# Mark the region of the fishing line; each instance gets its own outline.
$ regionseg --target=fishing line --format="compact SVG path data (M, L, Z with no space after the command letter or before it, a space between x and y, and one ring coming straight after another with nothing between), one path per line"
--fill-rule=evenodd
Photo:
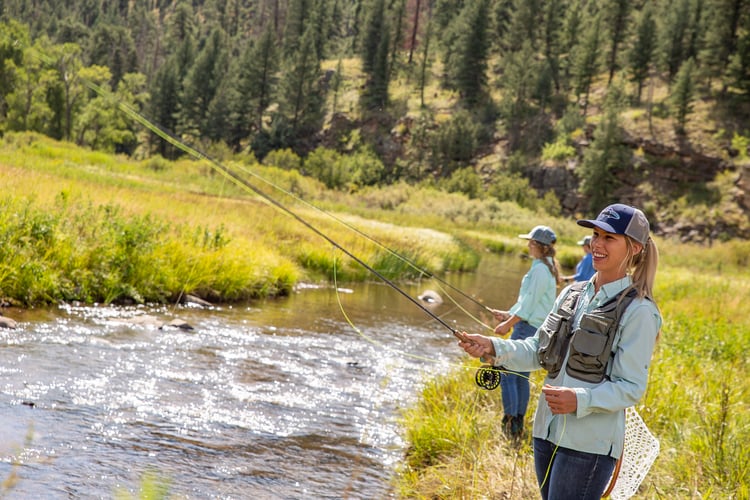
M493 314L493 310L470 295L456 287L446 280L425 269L411 259L397 252L365 232L341 218L311 203L256 173L240 165L237 169L265 183L275 189L285 194L295 200L333 219L405 263L425 277L429 279L433 279L438 282L438 286L457 308L474 321L487 329L493 330L492 326L487 325L456 301L453 297L444 287L447 287L489 312Z
M112 92L83 77L82 82L90 89L102 97L115 97L114 101L119 109L132 119L177 148L197 159L208 161L217 171L236 184L251 190L265 200L283 211L339 249L387 284L396 290L431 317L449 330L457 338L462 339L460 332L429 310L383 275L337 243L321 231L275 199L268 195L227 167L208 155L186 144L164 128L147 119L140 113L127 104L116 98ZM491 310L487 306L482 304L472 297L459 290L432 273L419 267L416 263L392 250L341 219L329 214L328 215L402 260L426 276L443 283L487 310ZM250 172L250 174L315 209L327 213L262 178ZM53 63L52 58L40 53L39 58L49 64ZM480 321L474 318L479 323L489 328Z
M339 291L337 279L337 270L336 259L334 255L333 264L333 271L334 289L336 292L337 303L342 314L346 321L357 334L368 342L397 355L428 362L436 362L435 359L406 352L394 349L387 345L367 335L355 325L346 312L343 305Z
M399 287L392 281L335 241L316 227L280 202L249 182L227 167L208 155L186 144L171 133L148 119L128 105L116 99L117 107L132 119L174 146L197 159L208 161L210 165L225 177L239 186L250 190L266 201L287 214L337 248L391 287L447 329L457 338L462 341L466 340L462 332L452 326L431 311ZM488 307L426 270L421 269L416 263L397 253L358 229L332 214L327 214L347 227L388 251L424 274L450 287L489 311ZM499 385L503 369L488 364L479 368L475 377L475 381L480 387L491 390ZM100 86L84 78L84 83L92 90L103 97L111 93ZM317 210L322 210L283 189L282 191ZM255 176L278 189L282 189L259 176Z
M117 100L118 107L130 117L176 147L198 159L207 161L220 173L239 186L249 189L265 200L284 212L340 250L402 295L450 331L456 337L462 340L463 334L424 306L399 287L392 281L335 241L316 227L293 211L252 184L213 158L202 152L185 144L170 133L157 125L151 122L127 105ZM93 83L87 81L87 85L93 90L101 95L105 95L107 91Z

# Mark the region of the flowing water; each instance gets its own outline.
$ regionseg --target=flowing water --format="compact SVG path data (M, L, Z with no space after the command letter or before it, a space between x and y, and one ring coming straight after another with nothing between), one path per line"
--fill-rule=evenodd
M450 331L392 288L379 282L328 287L301 287L290 297L238 306L210 308L67 306L53 309L2 311L19 322L16 330L0 330L0 497L14 498L112 498L119 493L136 494L145 476L169 481L169 493L178 498L391 498L389 481L406 447L397 420L400 411L415 402L425 381L463 358ZM494 307L510 307L528 263L518 259L487 256L477 273L456 275L446 278L452 285ZM456 328L479 332L483 329L449 300L439 283L429 280L402 287L414 298L426 289L438 290L446 301L429 309ZM176 316L194 326L193 330L158 326ZM449 294L476 316L483 309L455 293Z

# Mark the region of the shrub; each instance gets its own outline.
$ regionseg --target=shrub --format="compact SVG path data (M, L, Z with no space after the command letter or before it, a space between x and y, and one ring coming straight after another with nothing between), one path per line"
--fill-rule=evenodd
M576 151L574 147L566 143L564 139L559 139L556 141L545 145L542 152L542 160L563 160L575 157L576 155Z
M302 167L302 159L290 149L286 148L286 149L275 150L270 152L263 160L263 164L266 165L276 166L286 170L296 170Z
M341 160L342 156L336 151L322 147L318 147L311 153L307 157L304 164L304 173L317 179L324 183L330 189L341 189L349 180L342 169Z
M434 135L432 141L432 146L435 153L434 158L435 166L438 170L438 176L448 176L456 169L459 164L467 164L473 157L478 149L481 127L467 111L460 111L449 121L441 126Z
M512 174L501 174L495 177L488 188L488 193L499 201L513 201L526 208L535 208L537 199L535 191L529 185L529 180L518 174L510 173Z
M454 171L450 178L439 183L439 187L449 192L459 192L465 194L471 199L480 198L482 193L482 180L472 167L467 167Z

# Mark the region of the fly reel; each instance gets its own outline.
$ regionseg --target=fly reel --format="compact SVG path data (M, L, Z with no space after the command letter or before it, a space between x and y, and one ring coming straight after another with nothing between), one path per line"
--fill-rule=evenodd
M475 376L475 382L480 387L487 390L494 390L500 385L502 368L489 365L484 365L477 369Z

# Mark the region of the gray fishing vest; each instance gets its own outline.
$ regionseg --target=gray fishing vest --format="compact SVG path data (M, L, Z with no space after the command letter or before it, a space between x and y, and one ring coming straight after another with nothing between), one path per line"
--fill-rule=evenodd
M621 316L636 295L636 291L632 289L620 300L622 292L589 313L584 313L576 330L572 332L572 324L577 304L587 282L577 282L571 286L568 293L557 310L550 313L539 330L539 342L537 354L541 366L548 371L550 377L555 378L559 373L566 356L569 350L566 373L573 377L587 382L598 383L608 376L607 367L612 356L612 348Z

